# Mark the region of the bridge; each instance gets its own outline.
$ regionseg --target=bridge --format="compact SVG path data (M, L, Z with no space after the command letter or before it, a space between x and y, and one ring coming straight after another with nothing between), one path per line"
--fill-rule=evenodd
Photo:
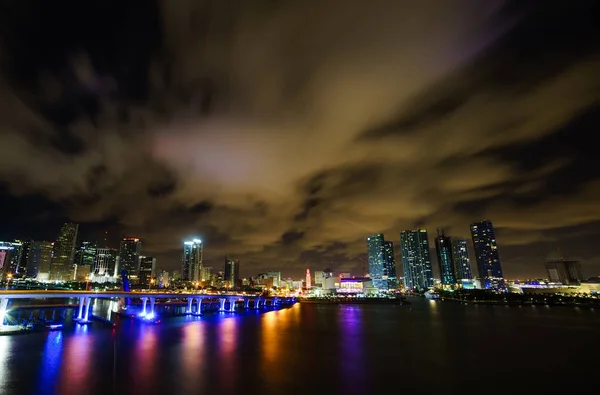
M0 327L4 325L4 319L9 308L9 301L15 299L43 299L58 298L62 299L75 298L79 300L79 306L76 321L82 324L90 323L90 312L94 299L119 299L124 298L141 300L142 310L139 316L146 319L153 319L155 315L155 305L157 299L174 299L187 301L186 314L200 315L202 311L202 302L206 300L219 301L219 311L235 313L238 302L243 302L243 309L260 309L268 306L272 307L290 305L296 302L296 297L267 296L230 294L204 294L189 292L149 292L97 291L33 290L1 290L0 295Z

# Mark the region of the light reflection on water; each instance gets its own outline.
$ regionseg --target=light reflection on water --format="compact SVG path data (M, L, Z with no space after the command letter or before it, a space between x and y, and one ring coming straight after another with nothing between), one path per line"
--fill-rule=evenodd
M44 350L42 356L42 363L37 378L38 376L37 394L53 394L57 379L57 377L61 367L61 363L63 348L63 335L61 331L45 332L46 340Z
M92 346L93 339L88 334L88 325L79 325L75 327L75 336L70 337L64 341L65 345L63 354L65 358L61 364L59 387L59 394L72 395L78 395L83 387L85 387L90 376L91 372L89 372L91 360L89 357ZM52 332L56 334L61 332Z

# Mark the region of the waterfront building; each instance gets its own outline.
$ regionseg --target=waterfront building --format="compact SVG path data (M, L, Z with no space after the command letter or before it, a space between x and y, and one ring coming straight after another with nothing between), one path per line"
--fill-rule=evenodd
M131 282L138 282L138 274L140 271L140 264L141 242L139 238L129 237L121 239L119 253L119 272L126 271Z
M314 286L317 287L322 287L324 278L325 278L325 274L324 271L315 271L314 274L315 281Z
M369 268L369 277L372 279L374 287L378 289L387 289L388 287L387 278L385 273L386 261L386 245L383 234L375 234L367 238L367 253Z
M68 280L71 272L74 261L74 257L78 228L79 225L75 223L64 223L61 229L58 238L54 245L54 250L50 268L50 279L56 281L64 281Z
M452 251L452 246L450 237L444 235L443 229L438 229L438 235L435 240L436 250L440 273L441 282L442 286L450 287L456 284L456 278L454 270L454 263Z
M585 280L580 261L566 260L562 259L547 261L545 267L547 271L549 280L553 282L559 282L565 285L576 285Z
M496 240L495 231L492 222L488 220L472 223L470 227L479 274L483 287L487 289L494 288L504 288L504 279Z
M455 269L455 273L457 280L469 280L473 279L472 271L470 261L469 249L468 244L468 240L460 238L452 238L451 241L452 245L452 249L453 259Z
M348 294L365 294L373 292L376 293L377 289L373 285L372 279L365 277L355 277L353 278L340 278L339 288L337 288L337 293Z
M199 281L200 276L199 275L201 271L203 255L203 245L200 239L193 239L192 241L184 241L182 261L182 280L195 282Z
M0 240L0 246L5 252L5 256L6 262L0 262L1 265L0 270L0 275L4 274L5 275L10 274L13 278L22 277L25 273L26 261L26 257L30 243L31 242L23 242L19 240L8 242Z
M93 281L98 282L114 282L118 276L117 249L108 248L98 248L96 254L96 260L93 273Z
M428 238L428 234L426 229L414 229L401 232L401 242L402 258L404 270L404 285L406 290L413 290L424 291L432 287L434 283L432 271Z
M166 288L170 286L170 277L168 272L163 270L163 271L160 272L158 276L158 284L159 288Z
M224 276L225 286L230 288L234 288L238 287L239 273L239 259L231 259L226 257L225 261L224 270Z
M384 278L387 282L387 289L396 289L397 287L396 263L395 261L394 246L392 241L384 241L385 264L384 271Z
M40 280L43 279L47 280L49 277L49 273L53 250L53 243L48 241L32 241L30 245L26 267L26 277Z
M139 259L140 263L139 270L139 281L141 285L148 286L152 285L152 280L156 278L156 258L149 256L140 256Z
M306 272L305 281L306 289L310 289L312 287L311 282L311 274L309 269L307 267Z
M261 281L265 280L269 278L272 278L272 286L279 287L280 287L281 281L281 273L279 272L265 272L267 273L262 273L258 274L255 278L256 280Z

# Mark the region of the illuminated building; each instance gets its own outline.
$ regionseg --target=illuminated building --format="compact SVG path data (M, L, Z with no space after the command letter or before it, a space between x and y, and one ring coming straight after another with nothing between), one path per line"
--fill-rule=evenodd
M329 278L333 277L333 271L329 268L325 268L323 272L324 274L324 278Z
M158 284L159 288L168 287L170 286L170 279L169 274L168 272L163 270L163 271L160 272L158 276Z
M127 271L130 280L132 279L135 281L140 270L140 262L141 242L139 238L128 237L122 239L120 243L119 258L119 272Z
M281 273L279 272L265 272L267 273L262 273L258 274L255 278L256 280L261 281L268 278L272 278L273 280L273 286L278 287L280 286L281 280Z
M310 271L307 267L306 272L305 280L306 288L308 289L312 288L311 281L311 276Z
M139 280L141 285L147 286L151 286L151 280L156 277L156 258L149 256L140 256L139 261L140 261L139 274Z
M325 276L324 271L315 271L314 274L315 282L314 286L317 287L322 287Z
M5 248L5 251L10 251L10 256L0 269L0 274L6 274L10 273L13 277L21 277L25 273L26 261L26 257L30 243L31 242L22 242L16 239L15 241L9 242L0 241L0 248Z
M377 234L367 238L367 252L369 268L369 275L373 282L374 287L380 289L388 289L387 278L385 274L386 260L386 250L384 236L381 234Z
M545 265L548 275L550 281L558 281L565 285L569 285L578 284L585 280L582 269L581 263L578 261L567 260L559 259L561 260L547 261Z
M468 242L466 239L456 238L451 239L453 259L455 270L455 275L458 280L470 280L473 278L470 260Z
M385 241L384 244L385 260L384 275L387 281L387 289L393 289L397 288L396 262L395 261L394 246L392 241Z
M440 273L441 282L443 286L453 286L456 282L456 278L454 270L454 261L452 251L452 246L450 237L445 236L442 229L438 229L438 235L435 240L436 250Z
M54 251L50 268L50 279L57 281L64 281L68 280L74 260L74 256L78 229L78 224L72 223L65 223L62 227L57 240L54 244Z
M434 283L431 264L427 229L415 229L401 232L401 242L402 258L404 270L404 283L405 289L424 291L432 287Z
M117 263L117 250L110 248L98 248L96 255L96 260L93 273L94 281L100 282L115 281L118 275L117 270L118 270Z
M483 287L487 289L492 288L500 288L504 287L504 280L496 240L494 228L490 220L485 220L476 223L472 223L470 227L479 274Z
M184 242L184 246L182 260L182 281L191 281L195 282L199 281L202 264L203 254L203 245L200 239L193 239L193 240Z
M224 279L226 286L233 288L238 287L239 273L239 259L232 259L226 258L224 268Z
M13 248L12 246L4 245L0 245L0 280L4 280L9 273L10 261L12 256Z
M52 258L53 250L53 243L48 241L33 241L30 245L26 267L26 277L35 279L48 279L48 275ZM42 274L41 278L40 278L40 274Z
M203 266L200 268L199 281L206 282L207 284L212 286L213 284L212 267Z
M356 294L358 293L365 294L374 289L372 279L368 278L340 278L339 288L337 290L338 293L351 293Z

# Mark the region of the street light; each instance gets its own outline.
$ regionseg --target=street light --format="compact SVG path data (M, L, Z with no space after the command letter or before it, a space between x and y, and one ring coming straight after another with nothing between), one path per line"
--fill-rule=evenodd
M10 289L9 288L10 280L12 279L13 275L12 273L8 273L7 276L7 281L6 290Z

